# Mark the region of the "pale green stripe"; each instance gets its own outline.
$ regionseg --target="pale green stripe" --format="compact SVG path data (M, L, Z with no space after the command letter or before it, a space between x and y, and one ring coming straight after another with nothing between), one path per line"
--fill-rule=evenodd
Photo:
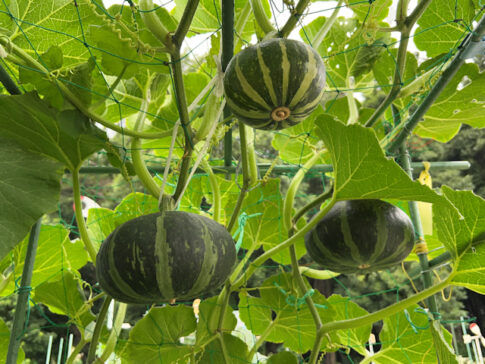
M289 105L290 108L294 107L303 97L310 87L317 73L318 69L316 62L315 56L311 50L307 47L304 48L307 50L308 56L308 71L305 75L304 78Z
M236 64L235 68L237 77L245 94L249 97L255 102L259 104L265 109L271 111L272 107L265 102L265 101L259 94L249 83L242 72L240 67L239 64L239 60L240 59L236 58Z
M347 209L343 208L340 212L340 228L343 234L344 238L344 244L350 249L352 260L358 263L368 263L362 261L362 257L359 250L357 246L353 240L347 214Z
M158 259L159 264L156 270L156 279L162 297L169 298L174 298L175 294L172 285L172 261L170 261L171 250L167 243L167 232L164 226L164 212L156 218L156 230L157 228L155 243L155 255Z
M263 111L244 109L240 107L229 98L227 98L226 101L228 105L236 114L243 115L248 118L261 119L265 119L270 118L270 111Z
M291 117L292 122L289 121L289 119L286 119L278 122L280 126L281 124L283 128L285 128L293 126L297 124L302 120L305 118L299 118Z
M342 260L336 257L335 256L330 250L325 247L325 242L321 241L317 233L316 228L312 233L313 246L317 248L322 254L325 258L326 261L330 261L336 264L342 265Z
M199 220L202 226L203 231L202 232L201 237L204 243L204 254L203 263L200 271L196 281L191 288L189 292L191 296L199 293L204 291L207 287L212 278L215 273L215 270L218 259L218 254L217 250L212 249L212 237L207 226L203 222Z
M300 106L300 107L294 109L292 113L294 114L298 114L299 113L304 112L309 109L317 106L323 96L325 90L323 87L320 93L314 100L310 102Z
M375 207L373 211L376 216L377 220L375 223L376 230L375 235L376 233L377 241L374 247L372 255L370 256L368 264L372 265L375 261L379 259L383 252L386 247L388 239L388 230L385 217L383 213L379 213Z
M262 121L262 124L259 124L258 122L257 128L261 129L264 128L274 122L275 121L270 118L265 122ZM275 123L273 128L272 128L273 130L277 128L276 127L277 124Z
M263 75L263 79L268 92L270 96L274 106L280 106L278 105L277 104L277 98L274 89L272 80L270 74L270 69L265 65L261 49L260 47L257 47L257 54L260 67Z
M407 230L407 232L405 235L403 240L395 250L393 254L389 256L389 259L386 257L385 256L384 260L394 260L406 250L406 246L405 242L410 238L411 233Z
M282 40L279 43L281 48L282 56L282 101L282 105L287 105L287 94L289 81L290 67L290 63L287 56L287 52L286 47Z
M116 267L114 256L114 251L116 247L115 244L109 244L108 256L109 262L109 267L111 267L109 273L113 278L113 280L116 284L119 291L123 292L123 294L131 299L136 302L146 302L147 300L146 296L141 295L134 291L128 283L126 283L120 275ZM120 230L116 230L111 238L112 242L117 240L117 236Z

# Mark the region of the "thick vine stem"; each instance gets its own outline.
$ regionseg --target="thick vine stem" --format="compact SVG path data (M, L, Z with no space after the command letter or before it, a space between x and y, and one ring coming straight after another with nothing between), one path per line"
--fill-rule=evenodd
M172 38L172 42L174 46L178 53L179 52L183 41L188 31L193 18L197 9L200 0L189 0L185 8L184 12L177 28Z
M459 49L447 68L443 72L440 77L433 86L431 90L423 101L414 112L411 116L404 124L398 135L385 148L391 153L396 151L408 137L422 118L454 76L465 62L465 59L461 57L468 50L470 45L474 42L479 41L481 37L485 34L485 16L483 16L472 33L473 35Z
M96 255L97 255L95 247L90 238L87 229L83 214L82 213L82 207L80 191L79 172L80 166L72 170L72 176L73 192L75 212L76 221L78 225L80 236L84 244L89 256L91 260L94 265L96 264Z
M221 217L221 196L219 183L216 176L211 167L208 161L202 158L201 163L202 167L208 175L210 186L211 184L212 194L213 220L220 223Z
M146 26L155 37L165 46L170 50L171 46L169 36L169 32L165 26L164 26L155 12L155 8L152 0L140 0L138 4L140 12L141 17L144 22Z
M248 191L250 181L250 177L249 172L250 172L248 155L247 148L246 127L243 123L239 123L240 142L241 156L241 160L243 175L243 184L230 220L227 226L227 229L230 233L236 221L244 200Z
M192 134L189 128L189 116L184 86L182 68L180 60L180 54L176 57L172 57L172 63L171 63L173 75L175 91L180 120L184 131L185 140L184 153L182 160L179 176L175 192L173 197L176 202L178 200L186 184L192 158L193 148Z
M184 85L180 51L182 43L187 33L200 0L189 0L178 26L172 38L172 43L175 48L171 55L171 62L177 107L179 113L180 121L184 131L185 140L184 153L182 159L179 177L173 198L176 202L179 200L185 188L189 172L193 150L193 142L191 132L189 128L190 121L185 92Z
M409 43L409 39L411 28L406 28L401 31L400 45L399 46L396 63L397 62L393 80L393 85L390 91L385 98L379 105L375 111L369 119L365 124L366 127L372 127L379 119L383 115L385 111L392 103L396 99L399 94L402 87L402 76L405 68L405 64L407 49Z
M141 151L142 147L141 140L138 138L133 138L131 145L131 154L132 158L133 166L138 177L142 183L145 188L157 199L159 198L161 189L159 185L155 181L152 177L148 170L144 161L143 160ZM143 101L136 120L134 127L135 131L142 129L148 106L150 97L147 94Z
M0 63L0 81L4 86L7 91L8 92L12 95L19 95L22 93L21 92L17 85L12 79L3 66Z
M263 31L266 34L273 32L276 30L273 26L270 21L267 17L262 4L260 0L250 0L250 2L256 21L259 26Z
M127 304L123 303L119 303L117 312L115 320L103 352L100 357L95 360L95 364L101 364L105 362L114 351L116 343L121 332L121 328L125 317L127 308Z
M319 151L314 154L298 171L293 178L288 188L284 202L283 211L283 223L288 232L292 227L292 212L294 200L297 191L307 171L309 171L320 159L323 154L323 151Z
M299 219L305 215L308 211L317 206L322 204L327 200L333 195L333 185L332 187L305 205L297 211L296 212L293 216L292 223L293 226L297 223Z
M344 0L339 0L334 10L331 15L325 22L323 26L319 29L317 33L314 37L312 43L312 47L316 49L317 49L325 38L331 28L335 22L337 18L339 12Z
M278 245L268 250L253 261L242 275L238 277L239 272L233 272L229 278L232 283L231 286L235 290L242 286L256 270L259 267L268 259L283 250L294 244L298 239L303 237L309 231L323 218L334 205L336 203L336 199L332 198L324 208L316 214L314 218L310 221L300 230L299 230L292 236Z
M403 85L402 75L404 74L406 56L410 35L413 27L418 20L429 5L432 0L421 0L410 15L406 17L407 1L408 0L399 3L396 13L396 17L401 34L397 57L397 63L393 80L393 86L387 96L381 103L373 114L365 124L366 127L372 127L379 119L385 111L398 96Z
M87 364L91 364L95 361L96 351L97 347L101 333L108 310L112 300L112 296L106 296L105 300L98 315L93 334L90 344L87 360Z
M248 161L248 169L249 183L249 187L253 187L257 184L259 176L259 172L257 162L257 158L254 143L254 134L255 132L253 128L246 128L247 153Z
M453 275L450 275L447 279L436 284L399 302L393 304L381 310L362 316L356 318L338 321L335 321L323 324L318 333L319 337L336 330L350 329L373 324L373 323L386 318L394 314L401 312L406 308L423 300L435 294L448 287L451 283Z
M306 296L305 301L309 309L316 326L316 338L314 346L310 357L309 364L315 364L318 357L319 349L321 345L323 338L318 335L319 331L322 326L322 322L320 316L311 296ZM302 277L299 269L295 246L291 245L289 248L290 253L293 276L297 284L297 291L299 296L303 296L306 294L307 288L304 281Z
M82 329L80 330L81 338L79 342L74 348L74 350L70 353L68 358L65 363L66 364L73 364L75 361L77 356L81 351L88 341L85 340L84 335L84 330Z
M286 23L283 27L279 32L280 37L284 38L288 37L298 22L303 13L308 6L310 2L310 0L300 0L297 5L292 11L290 16Z

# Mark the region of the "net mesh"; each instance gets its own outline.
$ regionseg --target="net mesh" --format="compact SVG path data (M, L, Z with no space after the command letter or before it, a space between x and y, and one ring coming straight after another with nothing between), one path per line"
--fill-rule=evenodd
M124 1L117 11L108 11L97 1L65 1L58 9L39 7L39 12L30 19L21 14L32 14L23 6L29 2L8 2L1 0L0 14L8 17L17 28L15 40L55 76L58 82L76 89L79 97L108 105L102 110L108 119L122 120L121 126L133 126L135 113L144 112L156 131L171 130L179 117L169 104L161 114L155 105L143 109L138 101L144 96L136 88L137 80L129 79L129 63L148 67L165 75L159 81L166 84L161 95L151 95L163 105L173 93L174 81L169 60L160 56L143 35L137 33L140 12L131 1ZM409 273L416 264L408 261L401 267L362 278L339 276L322 281L306 278L314 285L301 295L296 295L291 284L288 251L260 267L244 286L230 297L231 314L238 317L233 333L250 348L266 342L252 361L236 350L224 354L217 340L208 342L197 356L202 362L221 363L228 355L233 363L266 362L266 356L280 349L282 343L298 354L298 362L306 362L315 328L305 299L311 297L324 318L326 309L342 320L360 315L358 304L372 311L399 300L422 287L419 279L410 280ZM21 287L20 280L27 239L2 261L3 275L9 277L1 302L11 311L17 294L29 291L29 307L22 335L40 337L40 350L65 363L73 349L90 340L94 330L90 309L97 314L101 309L102 293L81 243L73 209L71 174L66 173L63 179L58 211L44 218L31 287ZM258 160L266 165L257 188L250 191L235 227L235 239L242 244L237 257L249 264L265 249L287 239L280 211L288 182L313 152L319 139L309 126L305 125L295 132L255 132L254 142ZM121 130L109 148L90 157L83 165L80 182L89 235L98 247L115 225L134 216L157 211L158 203L131 173L132 142ZM149 353L147 362L168 363L177 355L185 361L196 357L179 346L195 344L197 338L185 332L176 342L166 337L160 323L161 312L142 306L130 306L115 350L108 362L136 362L137 347ZM335 345L327 342L327 348L337 352L339 363L360 362L363 354L385 347L394 347L403 362L414 363L405 347L429 326L427 314L420 308L411 308L387 322L395 331L375 340L358 338L370 332L347 331L340 333ZM386 1L350 2L348 9L357 8L362 20L358 25L367 32L367 41L341 51L334 51L331 44L325 62L379 47L387 55L392 65L397 65L396 49L401 40L376 40L367 24L374 20L375 10ZM173 193L177 180L177 171L183 152L183 146L146 141L140 151L154 179L161 184L169 150L173 151L172 170L166 183L166 193ZM453 24L459 31L448 52L427 62L421 70L422 74L432 70L425 83L429 88L466 36L472 32L472 22L457 15L414 34L414 38L430 30ZM214 197L208 174L196 172L177 209L212 216ZM216 19L209 19L217 26L197 37L198 43L188 43L180 60L187 74L199 68L207 56L206 48L217 49L221 24L220 7L214 2ZM394 86L392 82L369 86L355 86L329 75L328 84L330 89L324 107L326 112L338 112L340 105L348 102L350 94L382 95ZM89 58L93 72L98 74L98 85L77 83L75 77L53 67L48 50L54 36L62 36L64 68ZM239 156L238 134L234 130L233 172L228 176L216 169L222 200L228 203L238 199L242 183ZM333 173L309 171L297 196L297 209L330 187ZM302 39L310 43L315 34L308 20L321 16L328 17L343 5L325 8L313 6L299 17L297 29ZM133 58L127 61L118 55L116 47L102 42L90 43L93 22L102 32L119 34L120 43L133 50ZM296 8L291 1L269 1L275 27L279 30ZM2 64L25 91L29 90L28 80L39 71L28 65L21 66L19 71L0 58ZM187 76L187 81L197 90L186 90L193 101L216 71L202 67L202 72ZM452 311L455 317L441 317L441 321L454 332L473 319L467 319L465 311ZM214 300L204 300L197 314L199 326L208 325L207 313L217 305ZM130 336L130 330L143 318L145 326L153 329L145 341ZM400 113L405 116L426 96L424 92L410 98L401 105ZM220 143L212 147L210 159L211 165L223 165L223 147ZM210 92L202 95L192 111L190 123L196 123ZM279 226L274 236L265 236L264 231L254 231L255 219L262 226ZM402 87L409 86L417 78L414 74L397 75ZM391 115L376 132L384 134L394 127ZM247 34L234 34L238 48L249 41ZM302 266L319 269L306 255L301 257ZM117 309L109 308L107 324L111 328ZM222 210L221 221L227 223L231 214L230 207ZM107 63L120 71L119 76L105 73ZM440 302L440 307L451 305L460 306L457 295L449 302ZM426 140L410 146L412 153L426 146ZM251 247L251 240L264 239L264 246ZM102 170L117 158L119 168ZM331 300L324 299L322 294L336 293ZM33 344L22 348L28 353L34 351ZM383 324L379 323L372 330L377 335ZM103 331L101 342L106 342L109 333ZM169 1L156 9L175 5ZM56 338L51 350L49 336ZM202 6L209 8L212 1L205 1ZM277 328L268 335L267 326ZM57 96L45 95L54 103ZM189 308L194 304L190 302L180 302ZM307 217L319 210L316 205ZM267 303L272 300L278 300L274 306ZM395 136L396 127L387 138ZM436 274L446 273L446 266ZM368 108L373 107L367 95ZM195 24L199 29L208 24ZM339 19L343 27L347 20ZM49 302L49 307L37 302ZM454 7L458 13L459 0ZM277 330L285 332L278 337Z

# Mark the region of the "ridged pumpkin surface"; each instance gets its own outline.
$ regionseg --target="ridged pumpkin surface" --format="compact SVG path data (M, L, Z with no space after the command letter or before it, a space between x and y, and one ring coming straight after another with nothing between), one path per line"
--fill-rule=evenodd
M350 200L337 202L322 220L305 236L305 245L310 256L325 269L341 273L366 273L385 269L396 265L406 258L413 249L415 239L413 225L407 214L397 207L381 200Z
M317 107L320 100L323 95L325 82L325 67L319 55L313 48L302 42L294 40L277 38L263 41L240 52L231 60L225 72L224 79L224 89L227 103L233 113L239 120L256 129L275 130L283 129L297 124L303 120Z
M117 227L104 241L97 256L96 269L98 280L103 290L121 302L147 304L168 301L172 299L191 299L219 286L226 280L234 265L236 257L235 245L231 236L223 226L208 218L195 214L179 211L170 211L162 213L155 213L132 219Z

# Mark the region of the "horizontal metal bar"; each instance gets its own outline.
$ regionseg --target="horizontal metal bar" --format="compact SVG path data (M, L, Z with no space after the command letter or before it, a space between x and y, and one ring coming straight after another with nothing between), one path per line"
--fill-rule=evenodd
M464 170L469 169L471 165L468 161L442 161L438 162L430 162L430 170L447 169ZM80 173L85 174L116 174L121 172L118 168L106 166L88 166L80 168ZM275 174L295 173L302 167L299 165L276 165L271 172ZM311 168L310 171L316 173L324 173L333 171L332 165L326 164L319 164ZM236 166L212 166L214 173L236 173ZM165 167L161 166L147 165L148 170L154 173L163 173ZM413 162L411 164L414 173L418 172L424 169L422 162ZM258 167L261 173L266 172L271 166L271 164L258 164ZM198 170L197 172L202 174L206 173L202 170Z

